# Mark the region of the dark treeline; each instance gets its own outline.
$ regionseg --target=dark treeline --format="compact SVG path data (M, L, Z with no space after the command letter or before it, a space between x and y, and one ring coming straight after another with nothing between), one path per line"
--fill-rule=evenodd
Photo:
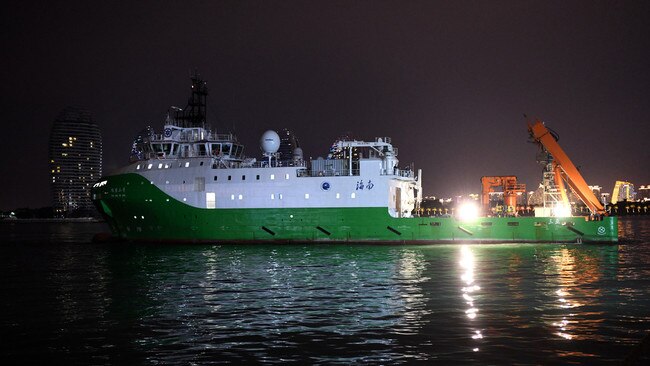
M14 210L2 212L2 217L5 218L9 217L21 219L45 219L54 217L54 211L52 207L43 207L34 209L30 208L18 208Z

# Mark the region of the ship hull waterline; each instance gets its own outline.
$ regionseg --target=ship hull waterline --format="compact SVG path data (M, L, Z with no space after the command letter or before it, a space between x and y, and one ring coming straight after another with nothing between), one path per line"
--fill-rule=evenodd
M386 207L330 208L286 208L208 209L192 207L171 197L144 178L136 174L123 174L107 178L111 186L123 188L105 190L96 187L93 191L94 203L107 221L115 238L131 241L175 242L244 243L306 243L310 242L329 243L354 242L359 243L398 244L471 243L614 243L618 241L617 217L606 217L598 221L590 221L582 217L557 218L553 217L484 217L465 221L450 217L426 217L396 218L389 215Z

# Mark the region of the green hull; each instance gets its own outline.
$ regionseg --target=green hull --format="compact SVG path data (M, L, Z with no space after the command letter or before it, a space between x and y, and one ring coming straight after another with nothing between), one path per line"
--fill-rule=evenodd
M470 221L462 221L449 217L394 218L389 215L387 208L311 208L205 209L192 207L171 197L137 174L123 174L106 178L106 184L93 189L94 202L111 227L114 235L122 239L140 241L236 242L360 242L383 243L470 243L575 242L616 243L618 239L617 217L606 217L601 221L588 221L583 217L557 218L526 217L508 218L480 218Z

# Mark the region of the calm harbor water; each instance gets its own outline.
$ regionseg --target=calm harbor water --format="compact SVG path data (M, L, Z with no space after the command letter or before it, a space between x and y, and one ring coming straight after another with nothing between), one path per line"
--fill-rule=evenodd
M165 245L90 242L94 233L107 230L103 224L0 222L0 286L3 359L18 363L37 360L82 364L220 364L228 363L373 364L619 364L627 358L635 365L647 361L647 352L634 359L635 351L650 329L650 218L622 218L619 224L620 245L545 244L388 246L362 245Z

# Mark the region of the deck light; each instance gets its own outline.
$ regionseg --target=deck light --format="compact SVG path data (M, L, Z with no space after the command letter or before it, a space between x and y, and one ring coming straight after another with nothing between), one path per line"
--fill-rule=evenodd
M479 210L477 206L473 203L468 202L461 205L458 210L458 216L461 221L468 221L475 220L479 215Z
M565 205L561 203L558 203L553 209L553 215L556 217L571 217L571 210L570 206Z

